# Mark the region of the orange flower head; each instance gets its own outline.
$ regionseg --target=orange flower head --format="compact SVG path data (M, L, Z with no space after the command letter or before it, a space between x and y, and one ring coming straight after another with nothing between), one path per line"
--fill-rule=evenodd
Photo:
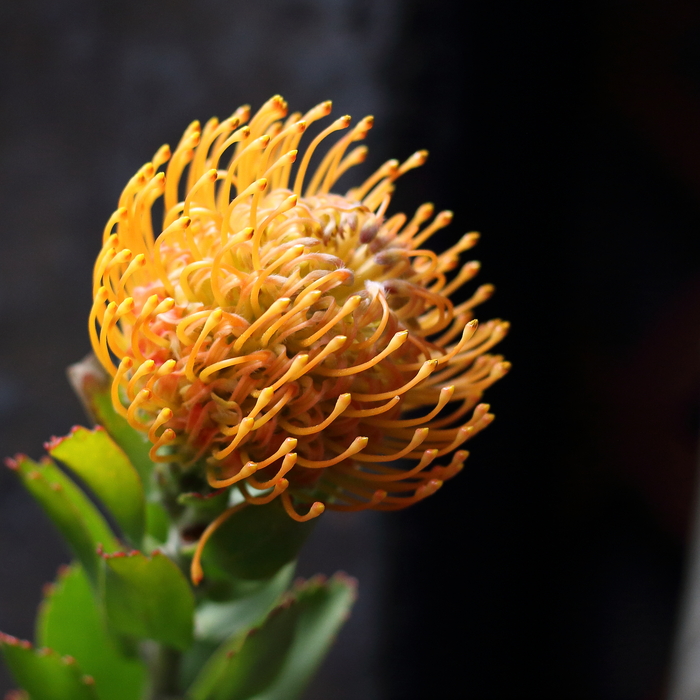
M297 149L307 127L330 114L330 101L287 117L287 103L276 95L249 120L249 108L244 106L223 122L191 123L173 153L166 145L129 181L107 226L94 273L94 300L89 325L94 352L112 376L113 407L152 441L151 458L157 462L180 462L183 468L203 468L212 489L236 486L248 503L261 504L279 497L292 519L308 520L325 510L398 510L431 494L460 470L468 454L461 446L493 420L487 405L479 403L484 389L508 372L508 362L487 352L506 334L508 324L494 319L478 327L471 310L493 293L492 285L481 285L468 300L454 306L448 296L478 273L478 262L459 265L459 255L476 244L479 234L469 233L440 255L422 245L453 218L449 211L434 214L432 204L421 205L412 217L386 213L397 178L426 160L422 150L401 163L392 159L344 196L330 192L348 168L365 160L366 146L354 146L373 126L368 116L352 128L346 115L324 128L301 153ZM320 143L333 132L347 131L327 150L312 173L308 166ZM153 206L162 200L163 222L155 231Z

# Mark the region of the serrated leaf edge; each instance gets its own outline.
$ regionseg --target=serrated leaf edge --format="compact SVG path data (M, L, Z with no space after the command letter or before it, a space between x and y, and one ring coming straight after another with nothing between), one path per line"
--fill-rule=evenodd
M82 674L80 667L74 657L67 655L62 656L52 649L48 647L42 647L36 648L29 640L23 640L8 634L0 632L0 647L5 646L12 646L21 648L28 651L32 651L37 657L55 656L66 666L74 667L81 674L80 681L88 686L94 686L95 682L93 677L86 674Z
M346 585L352 590L352 603L357 600L358 581L344 572L340 571L333 574L330 578L322 574L318 574L308 579L297 578L292 585L291 589L283 594L282 599L275 607L270 610L261 622L242 634L238 641L236 650L230 650L226 655L229 659L233 658L240 650L247 639L260 632L267 622L282 612L289 609L295 605L301 604L300 596L306 593L310 594L322 588L330 590L333 585L337 583Z

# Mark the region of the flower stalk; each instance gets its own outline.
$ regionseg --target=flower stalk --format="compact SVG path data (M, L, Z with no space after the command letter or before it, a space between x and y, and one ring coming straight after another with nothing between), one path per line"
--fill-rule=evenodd
M179 684L181 653L158 644L149 641L142 643L141 651L148 667L151 686L148 695L148 700L180 700L182 696L180 691Z

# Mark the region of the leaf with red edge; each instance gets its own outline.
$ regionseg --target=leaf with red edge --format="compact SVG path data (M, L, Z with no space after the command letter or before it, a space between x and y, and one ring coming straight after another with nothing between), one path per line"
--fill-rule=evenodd
M75 658L83 671L95 679L98 700L138 700L142 698L147 669L137 656L127 656L124 645L110 633L84 570L76 562L69 567L63 567L55 584L48 586L44 600L40 608L37 623L37 644L52 648L62 655L69 655Z
M143 485L138 473L123 450L119 447L102 427L91 430L76 425L67 437L53 439L45 446L50 454L64 464L86 483L113 516L124 532L134 544L140 544L144 532L145 514L145 501Z
M108 553L120 550L120 545L103 516L78 486L53 463L47 459L38 464L22 454L6 463L17 473L23 484L41 506L65 539L92 579L96 581L99 565L98 546Z
M343 574L337 574L326 582L319 577L296 586L286 601L271 612L261 626L236 635L226 642L213 654L188 692L188 700L290 700L299 697L323 659L348 615L356 596L356 582Z
M139 552L103 556L102 594L109 625L120 634L141 639L151 639L178 650L185 650L192 644L195 602L189 582L173 561L163 554L156 552L149 557Z
M73 658L68 656L61 656L51 649L35 650L29 642L19 640L0 633L0 649L15 680L22 688L28 692L32 700L99 700L92 677L85 675Z
M150 493L153 487L152 476L154 465L149 456L150 444L145 435L131 427L125 419L115 411L112 403L110 389L112 380L92 353L79 362L68 367L68 376L74 390L81 400L89 417L104 428L127 455L141 477L145 490Z

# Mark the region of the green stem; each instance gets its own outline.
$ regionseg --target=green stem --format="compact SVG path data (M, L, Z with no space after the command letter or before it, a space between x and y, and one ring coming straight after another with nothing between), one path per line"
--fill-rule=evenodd
M142 648L143 654L148 666L150 678L150 691L147 696L149 700L177 700L181 698L178 685L181 653L177 651L158 644L154 642L144 642Z

